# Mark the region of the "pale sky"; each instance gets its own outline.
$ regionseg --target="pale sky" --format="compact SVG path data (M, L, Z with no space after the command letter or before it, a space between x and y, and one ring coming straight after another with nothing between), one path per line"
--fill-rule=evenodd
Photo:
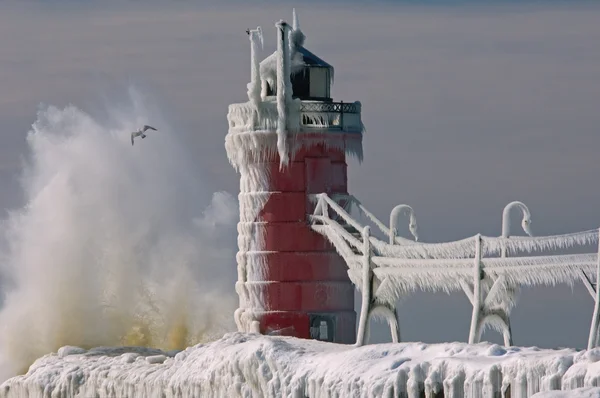
M265 34L265 56L275 49L275 21L290 18L295 6L307 39L305 46L335 67L334 100L363 102L364 163L349 162L349 190L384 221L395 204L408 203L416 210L421 241L453 240L479 233L499 236L502 207L512 200L521 200L531 208L535 234L564 233L600 227L600 197L598 149L600 145L600 7L591 2L501 3L439 2L417 5L413 2L370 2L363 6L353 2L253 3L196 5L188 2L78 3L59 0L50 4L0 2L0 208L7 209L22 206L17 179L22 157L27 156L25 138L40 103L64 106L71 103L92 114L98 114L105 103L122 99L133 84L153 99L178 132L213 191L225 190L237 195L239 177L228 163L224 149L227 104L246 100L246 85L250 76L249 43L244 29L261 25ZM516 345L584 347L591 319L592 301L581 285L525 289L511 319ZM409 297L399 306L403 337L410 341L466 341L472 311L464 294L419 293ZM376 342L388 337L385 333L374 333ZM497 335L488 334L492 341L501 342Z

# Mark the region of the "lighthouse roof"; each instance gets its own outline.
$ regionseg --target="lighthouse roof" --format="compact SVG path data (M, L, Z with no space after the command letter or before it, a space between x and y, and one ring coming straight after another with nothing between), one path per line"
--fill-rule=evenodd
M330 68L334 69L332 66L322 59L304 47L300 46L297 51L301 54L303 61L304 65L314 66L318 66Z
M298 72L305 66L327 67L333 70L332 66L313 53L302 46L298 46L292 49L292 54L290 69L292 75ZM277 52L274 52L263 60L260 64L260 74L262 79L272 84L276 81L277 71L276 73L277 63Z

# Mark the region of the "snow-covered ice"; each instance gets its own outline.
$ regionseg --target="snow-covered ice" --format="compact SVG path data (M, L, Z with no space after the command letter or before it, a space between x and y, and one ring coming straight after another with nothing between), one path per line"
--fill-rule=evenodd
M432 397L443 391L445 397L493 397L510 388L511 397L530 397L541 391L578 389L576 397L598 397L600 389L580 389L595 386L600 380L600 349L578 351L571 349L550 350L534 348L506 348L490 343L471 345L460 343L427 344L421 343L380 344L358 347L285 337L236 333L225 334L220 340L179 351L164 352L154 349L127 347L97 348L89 350L67 347L38 359L25 375L14 377L0 386L0 397L72 397L76 396L119 397L198 397L203 396L252 397L350 397L355 396L384 397ZM535 397L563 397L564 395L539 394Z
M594 387L589 388L582 388L573 390L565 391L561 391L541 392L536 394L532 397L539 398L600 398L600 388Z

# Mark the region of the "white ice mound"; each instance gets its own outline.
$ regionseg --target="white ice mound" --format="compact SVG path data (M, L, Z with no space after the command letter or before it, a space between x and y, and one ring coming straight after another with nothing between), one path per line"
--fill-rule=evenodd
M86 350L82 348L74 346L63 346L58 350L57 354L59 358L63 358L70 355L75 355L82 354L86 352Z
M567 396L597 397L599 389L580 389L597 385L600 380L600 364L597 360L599 351L545 350L534 348L502 347L486 343L471 345L460 343L429 344L409 343L369 345L358 348L350 346L284 337L231 333L216 341L173 352L131 347L101 348L83 350L72 347L60 349L61 354L49 354L37 360L25 375L12 378L0 386L0 397L147 397L193 397L216 396L239 397L307 397L398 396L412 398L423 396L432 397L443 391L445 397L494 397L510 389L511 397L530 397L539 392L554 390L580 390L568 392L581 394ZM536 397L563 397L559 395L536 395Z

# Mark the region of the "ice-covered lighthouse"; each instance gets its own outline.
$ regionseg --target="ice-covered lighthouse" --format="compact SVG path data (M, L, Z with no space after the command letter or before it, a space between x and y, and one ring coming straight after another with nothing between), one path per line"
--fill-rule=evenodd
M311 196L318 193L347 194L347 156L362 158L362 135L361 106L359 102L333 102L330 92L334 71L333 67L304 47L305 40L295 13L292 26L283 21L276 23L277 50L259 63L258 53L263 43L262 29L248 30L251 46L251 81L248 85L248 102L229 105L228 116L229 129L225 142L228 158L240 175L238 241L236 290L239 296L239 307L235 313L235 320L239 331L286 335L343 343L355 343L354 288L348 277L346 264L325 238L312 230L307 218L314 206Z

